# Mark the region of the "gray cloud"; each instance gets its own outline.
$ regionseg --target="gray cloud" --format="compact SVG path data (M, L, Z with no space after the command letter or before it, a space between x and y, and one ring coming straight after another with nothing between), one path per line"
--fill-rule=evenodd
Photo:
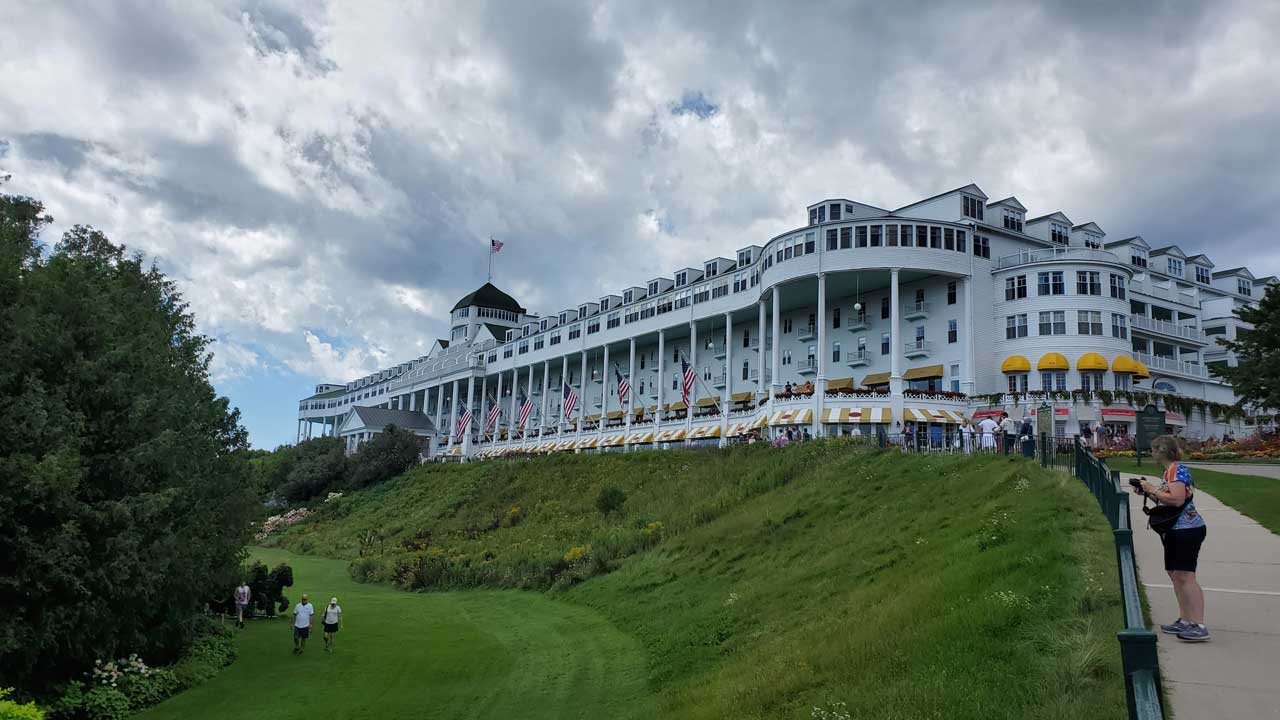
M532 308L551 312L775 235L802 222L804 205L819 197L846 196L891 208L974 180L995 197L1015 194L1036 213L1061 209L1077 222L1095 220L1114 238L1135 234L1209 254L1221 267L1248 263L1259 275L1280 272L1272 235L1280 220L1280 180L1271 136L1280 124L1280 62L1270 48L1280 20L1274 3L1076 3L602 3L328 4L276 1L247 3L87 4L73 11L33 4L1 29L0 164L15 177L8 189L42 197L60 222L89 222L160 259L185 285L203 325L230 348L220 367L230 378L265 366L333 380L423 352L447 327L443 319L454 299L483 281L489 234L508 242L495 263L496 280Z

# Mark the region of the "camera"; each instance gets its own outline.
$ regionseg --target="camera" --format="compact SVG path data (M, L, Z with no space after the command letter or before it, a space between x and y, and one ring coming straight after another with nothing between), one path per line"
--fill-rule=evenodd
M1130 478L1128 481L1131 486L1137 490L1142 491L1143 485L1143 481L1139 479L1135 478Z

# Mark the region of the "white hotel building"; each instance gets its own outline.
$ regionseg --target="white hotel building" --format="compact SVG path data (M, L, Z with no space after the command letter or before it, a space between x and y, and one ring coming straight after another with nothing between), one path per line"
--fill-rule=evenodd
M1245 268L1219 269L1204 255L1188 255L1175 246L1154 247L1138 235L1112 242L1095 222L1076 223L1060 211L1032 218L1014 196L993 202L973 184L891 210L839 198L808 206L806 225L757 244L550 314L534 314L490 283L459 301L451 315L452 332L425 356L347 383L322 385L299 405L299 438L321 433L345 436L350 450L379 430L351 410L360 406L385 409L378 421L394 420L432 438L431 455L488 457L515 449L534 451L656 447L725 442L752 429L808 428L812 435L923 431L924 424L951 429L963 418L1004 410L1016 420L1047 402L1054 406L1055 432L1074 435L1083 424L1105 423L1124 433L1132 426L1134 410L1149 401L1167 407L1169 423L1189 437L1244 431L1242 420L1223 421L1202 401L1192 406L1163 396L1226 404L1236 402L1231 387L1209 375L1207 366L1236 361L1214 341L1249 330L1231 311L1259 299L1276 277L1257 278ZM681 358L694 366L700 379L688 409L681 398ZM568 418L562 411L562 382L582 398ZM619 403L615 369L631 383L631 396ZM468 404L474 418L459 438L452 430ZM502 408L496 429L485 434L485 420L494 402ZM533 399L526 426L516 428L522 398Z

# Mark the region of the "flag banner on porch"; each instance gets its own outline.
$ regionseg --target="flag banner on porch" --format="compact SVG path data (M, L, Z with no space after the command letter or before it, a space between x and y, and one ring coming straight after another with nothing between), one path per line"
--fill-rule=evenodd
M523 398L518 417L517 427L523 429L528 419L533 407L532 398L524 397L522 392L521 397Z
M488 413L486 424L485 434L491 434L500 416L501 412L500 404L494 402Z
M566 383L562 383L563 411L562 416L566 418L572 415L577 406L579 398L577 393L571 386Z
M455 441L461 440L470 424L472 417L472 411L467 407L459 418L455 430Z
M682 356L681 360L683 381L681 387L682 391L682 400L687 408L697 380L696 371Z
M626 403L630 387L629 381L623 377L618 368L615 364L615 373L617 384L617 393L620 403Z

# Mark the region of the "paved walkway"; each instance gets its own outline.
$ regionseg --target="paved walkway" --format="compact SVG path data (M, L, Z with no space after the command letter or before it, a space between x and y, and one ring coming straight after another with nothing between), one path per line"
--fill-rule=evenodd
M1203 468L1211 471L1241 475L1249 475L1280 479L1280 464L1266 464L1222 463L1217 464L1188 462L1187 465L1192 468Z
M1199 559L1198 578L1206 597L1206 623L1214 638L1206 644L1185 643L1158 631L1161 670L1174 716L1179 720L1240 719L1280 719L1280 537L1199 489L1195 494L1196 505L1207 521L1208 534ZM1139 497L1132 497L1130 502L1136 560L1149 603L1153 625L1170 622L1178 616L1177 602L1163 567L1163 554L1159 536L1147 528Z

